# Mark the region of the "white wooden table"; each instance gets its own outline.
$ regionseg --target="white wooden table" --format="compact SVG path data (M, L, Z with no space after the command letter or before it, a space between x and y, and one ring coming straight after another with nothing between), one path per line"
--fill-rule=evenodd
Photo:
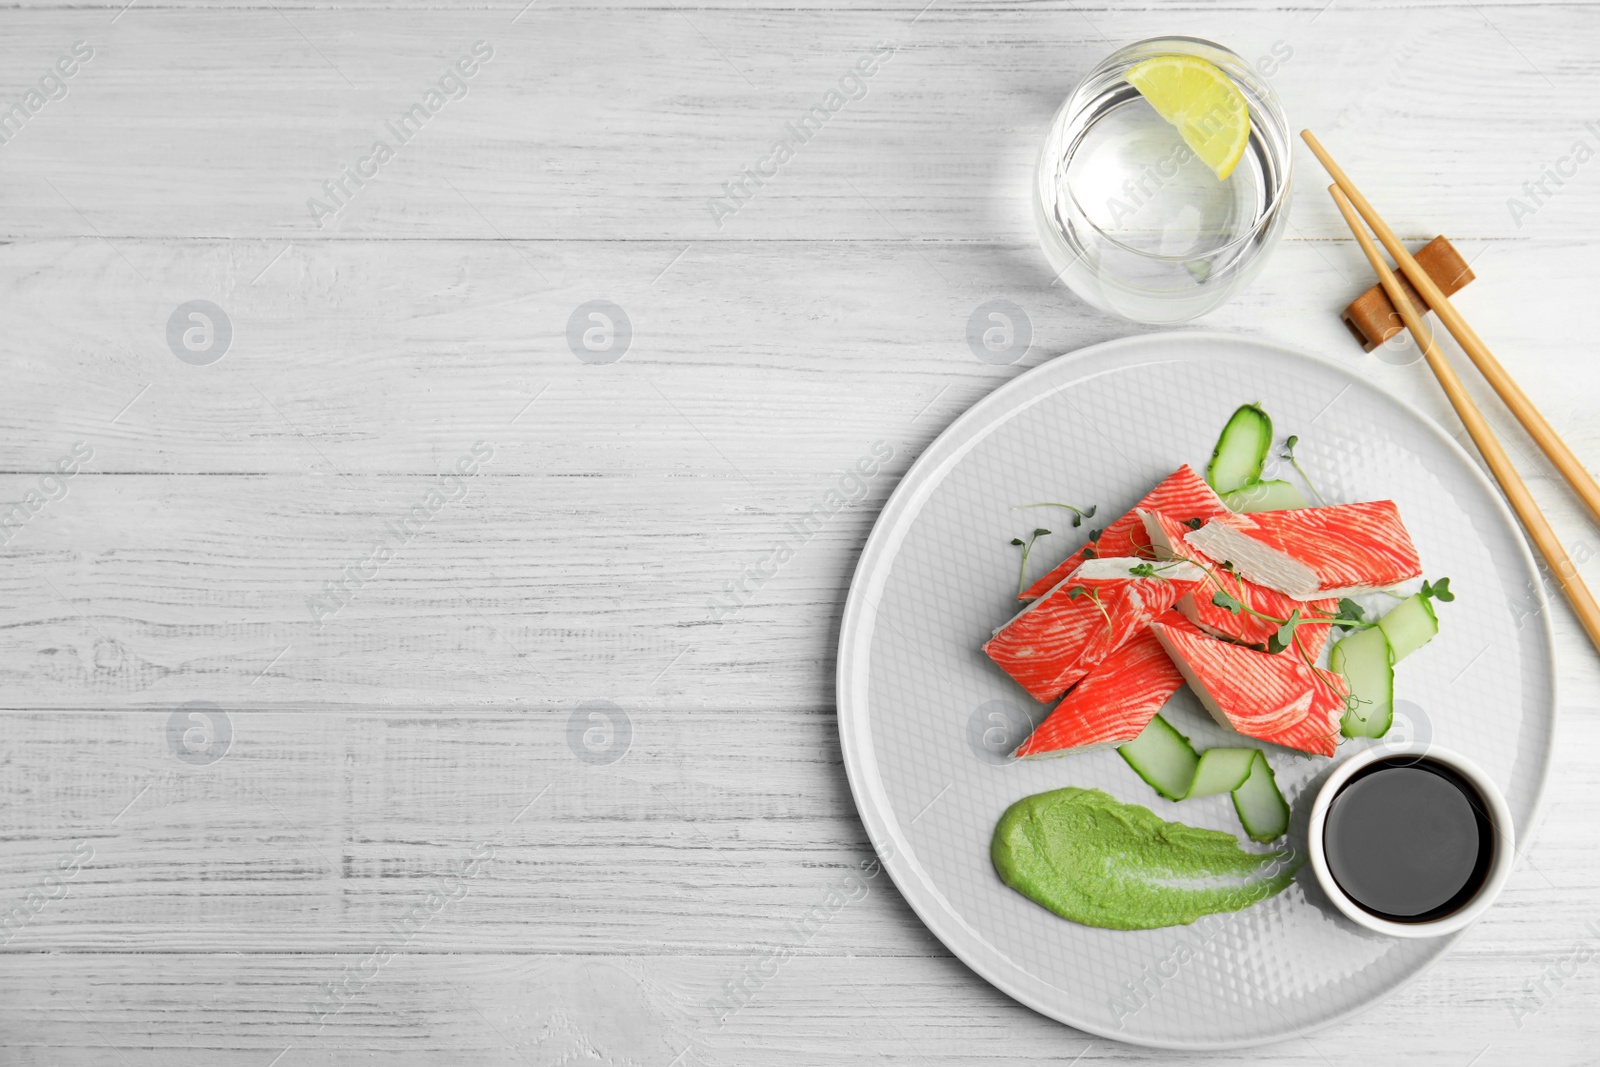
M0 145L0 331L4 368L0 538L0 1064L795 1064L1186 1061L1077 1034L1012 1003L951 959L881 876L846 894L847 873L872 855L845 784L832 711L836 625L857 551L893 481L950 418L1003 381L1057 354L1138 329L1088 310L1051 281L1030 229L1025 188L1045 123L1081 71L1115 45L1164 32L1210 36L1251 57L1292 52L1273 77L1293 123L1312 125L1410 240L1450 234L1480 273L1459 304L1582 458L1600 468L1600 303L1594 297L1600 163L1588 162L1536 204L1522 188L1583 141L1600 150L1595 5L1493 3L1165 4L1129 11L1064 3L559 3L38 1L0 11L0 105L21 101ZM1559 604L1562 740L1541 826L1503 901L1438 968L1358 1019L1293 1042L1207 1062L1503 1064L1594 1062L1600 963L1596 658ZM1204 322L1333 354L1459 428L1424 371L1363 356L1334 313L1370 281L1303 149L1289 237L1254 288ZM733 212L715 198L876 47L873 76ZM775 572L762 561L875 441L894 449L889 467ZM1544 507L1581 560L1593 560L1600 540L1523 434L1496 415ZM1010 367L980 362L964 340L968 316L996 297L1026 309L1032 347ZM629 328L589 335L609 364L576 357L594 300L623 308ZM723 1020L706 1005L735 981L756 992ZM186 318L191 300L220 307L231 338Z

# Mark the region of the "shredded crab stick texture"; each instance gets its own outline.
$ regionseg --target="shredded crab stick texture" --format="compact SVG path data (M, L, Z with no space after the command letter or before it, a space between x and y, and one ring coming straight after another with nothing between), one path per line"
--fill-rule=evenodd
M1142 630L1203 576L1203 571L1186 564L1153 578L1129 576L1129 568L1150 562L1136 558L1089 559L1070 576L995 632L982 649L1038 702L1049 703L1079 681L1134 634Z
M1215 559L1229 560L1244 577L1301 601L1343 596L1390 587L1421 575L1421 562L1393 501L1380 501L1217 517L1186 536L1186 543Z
M1225 592L1255 611L1275 619L1287 620L1294 611L1331 618L1338 610L1337 600L1329 598L1305 603L1224 570L1212 557L1183 540L1190 530L1177 516L1140 508L1139 511L1151 543L1159 559L1182 558L1193 562L1208 571L1203 581L1174 604L1175 610L1210 634L1248 644L1265 645L1277 631L1280 624L1242 610L1237 615L1212 600L1218 591ZM1315 660L1327 643L1332 623L1301 623L1294 632L1307 657Z
M1070 750L1086 750L1123 744L1137 738L1157 712L1185 682L1153 632L1147 628L1133 635L1078 683L1014 753L1019 759L1061 755Z
M1093 547L1093 556L1106 557L1134 556L1148 546L1143 525L1137 513L1140 508L1163 511L1185 519L1197 518L1203 520L1231 513L1211 487L1187 464L1163 480L1132 509L1104 528L1096 542L1084 546L1022 593L1018 599L1032 600L1042 596L1071 573L1087 558L1086 551Z
M1170 614L1151 627L1193 691L1218 723L1249 737L1330 758L1336 751L1348 690L1343 678L1329 671L1315 671L1293 648L1274 655L1211 638L1185 619Z

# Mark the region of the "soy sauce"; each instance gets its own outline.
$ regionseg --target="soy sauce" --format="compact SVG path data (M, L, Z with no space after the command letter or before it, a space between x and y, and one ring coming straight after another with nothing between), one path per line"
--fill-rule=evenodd
M1431 759L1409 756L1380 760L1354 775L1338 792L1329 806L1324 829L1324 850L1330 872L1341 890L1361 907L1379 918L1400 923L1420 923L1444 917L1468 902L1484 884L1494 855L1494 840L1487 807L1477 789L1449 767Z

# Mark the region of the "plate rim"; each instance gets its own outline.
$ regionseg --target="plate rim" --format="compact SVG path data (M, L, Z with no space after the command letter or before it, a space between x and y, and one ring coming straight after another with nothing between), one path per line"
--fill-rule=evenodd
M1176 339L1249 346L1317 364L1353 383L1371 388L1403 410L1463 462L1513 532L1523 566L1531 578L1544 637L1545 667L1550 687L1549 739L1541 761L1522 838L1529 841L1542 816L1554 753L1559 745L1559 678L1549 600L1523 527L1508 505L1502 491L1466 449L1427 413L1383 384L1330 357L1255 335L1211 329L1176 329L1140 333L1094 343L1047 359L976 399L920 451L879 510L853 569L840 623L835 672L835 715L845 770L852 800L881 866L926 929L965 966L1001 993L1050 1019L1099 1038L1142 1047L1187 1051L1225 1050L1266 1045L1326 1029L1368 1010L1379 999L1404 989L1432 968L1477 922L1438 940L1439 950L1397 982L1355 1005L1307 1027L1288 1026L1264 1036L1192 1041L1137 1038L1084 1022L1018 987L949 941L929 917L937 902L919 898L927 890L913 882L898 853L885 854L885 815L874 805L864 803L863 758L846 723L849 681L856 669L856 642L862 614L865 579L883 551L888 529L936 457L940 445L959 438L992 408L1029 392L1047 372L1060 372L1065 366Z

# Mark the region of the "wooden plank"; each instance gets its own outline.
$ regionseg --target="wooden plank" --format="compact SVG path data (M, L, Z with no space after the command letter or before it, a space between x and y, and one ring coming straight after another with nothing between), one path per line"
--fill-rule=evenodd
M7 713L3 759L7 766L0 932L7 951L356 951L398 923L412 952L606 952L739 954L784 936L786 926L841 886L856 898L878 874L843 779L832 716L781 712L669 713L635 704L587 702L562 708L351 710L312 705L295 711L219 705L127 712ZM842 941L853 952L943 952L895 894L881 891L839 918ZM590 720L596 706L610 721ZM871 866L864 880L848 872Z
M321 480L109 476L81 480L58 513L45 512L15 538L5 582L0 688L11 706L127 705L200 699L253 704L284 700L400 704L548 706L589 697L685 707L818 708L830 703L833 624L872 512L890 486L881 478L861 504L840 509L804 542L787 529L828 497L829 482L813 478L779 491L787 505L748 500L749 488L726 477L667 479L647 506L637 497L642 485L613 479L505 478L472 493L425 524L406 517L425 494L417 479L385 478L354 499ZM764 562L780 537L795 542L795 556L774 572ZM407 521L420 528L405 544L389 524ZM396 552L384 563L377 545Z
M1023 7L1014 0L941 0L932 6L925 0L878 0L871 9L920 21L934 18L976 20L995 13L1005 13ZM1231 0L1225 5L1202 5L1193 0L1156 0L1148 6L1177 19L1200 11L1223 10L1242 15L1267 12L1292 12L1309 21L1327 6L1314 0L1287 4L1266 0ZM660 9L655 0L540 0L535 8L521 0L475 4L474 9L510 19L522 11L526 20L532 10L581 11L600 9ZM684 9L691 14L701 10L831 12L861 10L860 6L833 0L706 0ZM410 14L448 10L439 0L342 0L336 5L310 0L288 0L276 6L288 11L309 10L389 11ZM21 0L13 7L29 11L89 10L115 16L128 6L115 0L91 0L82 4L63 0ZM1067 0L1029 0L1026 10L1055 13L1124 16L1129 13L1109 2L1082 4ZM230 11L253 8L249 0L168 0L148 6L142 0L133 10L194 9ZM1522 7L1586 6L1584 0L1499 0L1477 6L1492 14L1511 13ZM1406 7L1434 12L1458 12L1468 7L1462 0L1424 0ZM1378 0L1339 0L1339 7L1346 10L1395 12Z
M518 255L499 243L408 242L402 282L388 242L340 242L286 253L255 286L248 277L270 260L270 245L140 240L123 248L164 284L147 292L112 247L57 239L0 246L0 269L21 280L3 315L9 402L0 413L0 470L46 474L80 440L95 452L85 471L314 475L358 497L366 474L441 474L480 439L496 445L485 475L532 474L637 479L650 484L699 472L727 479L753 503L773 479L820 480L853 464L881 437L908 459L960 410L1018 373L1055 355L1127 332L1056 285L1033 244L984 244L930 249L898 242L698 244L559 242L550 258L580 264L561 284L544 290ZM1600 387L1600 367L1571 357L1570 338L1600 330L1600 309L1589 299L1585 241L1566 235L1461 244L1481 275L1457 300L1554 425L1593 468L1600 468L1600 424L1589 417L1588 391ZM1285 240L1256 284L1203 322L1207 328L1249 332L1332 356L1419 403L1446 425L1457 424L1430 376L1360 353L1336 313L1370 282L1364 261L1347 238L1340 242ZM230 348L213 364L197 367L174 356L165 327L179 306L198 297L218 303L234 331ZM1021 306L1032 333L1031 348L1010 367L981 362L967 345L968 321L996 296ZM566 340L569 320L597 294L619 305L632 323L632 337L617 363L583 363ZM1325 196L1306 189L1296 225L1316 228L1336 214Z
M360 1054L401 1065L449 1062L538 1065L571 1062L725 1064L761 1062L851 1065L869 1059L952 1065L976 1062L1096 1064L1153 1061L1155 1055L1073 1031L1033 1013L983 985L954 960L835 956L791 959L757 989L748 1005L719 1024L708 1004L747 966L761 966L764 956L649 958L601 954L560 957L400 955L375 971L366 954L61 956L6 956L0 969L0 1031L8 1035L8 1061L20 1064L269 1064L278 1055L277 1067L346 1063ZM1360 1019L1262 1049L1209 1054L1206 1062L1242 1066L1263 1060L1298 1067L1383 1059L1407 1033L1434 1035L1406 1060L1434 1067L1457 1067L1470 1061L1510 1063L1560 1061L1592 1033L1586 1006L1600 990L1593 964L1575 974L1518 1030L1506 987L1507 959L1466 947ZM324 1016L328 984L348 981L359 993L344 1011Z
M907 236L915 241L1027 240L1026 194L1038 143L1053 112L1084 70L1117 44L1172 31L1224 38L1252 61L1281 43L1294 54L1274 76L1293 121L1315 126L1403 233L1418 224L1459 237L1510 237L1520 233L1505 203L1585 132L1598 9L1527 5L1489 17L1477 7L1400 14L1375 42L1367 10L1335 3L1325 13L1164 8L1103 14L1010 8L908 19L904 9L827 12L648 9L630 13L625 36L591 11L537 7L513 25L505 11L305 11L137 9L111 26L103 10L9 11L0 25L0 69L43 74L79 38L103 49L72 79L66 99L45 104L4 152L17 179L0 191L0 232L9 237L182 236L262 239L261 264L287 242L348 238L596 239L693 241ZM883 40L898 48L866 84L866 97L840 108L731 219L711 209L725 182L771 154L771 144ZM499 49L460 99L445 104L404 144L385 129L480 39ZM314 218L307 202L386 137L396 153L332 220ZM1593 226L1600 210L1583 173L1556 203L1572 223ZM33 77L18 72L9 90L20 93ZM1338 234L1336 218L1307 234ZM1427 152L1407 152L1425 129Z

